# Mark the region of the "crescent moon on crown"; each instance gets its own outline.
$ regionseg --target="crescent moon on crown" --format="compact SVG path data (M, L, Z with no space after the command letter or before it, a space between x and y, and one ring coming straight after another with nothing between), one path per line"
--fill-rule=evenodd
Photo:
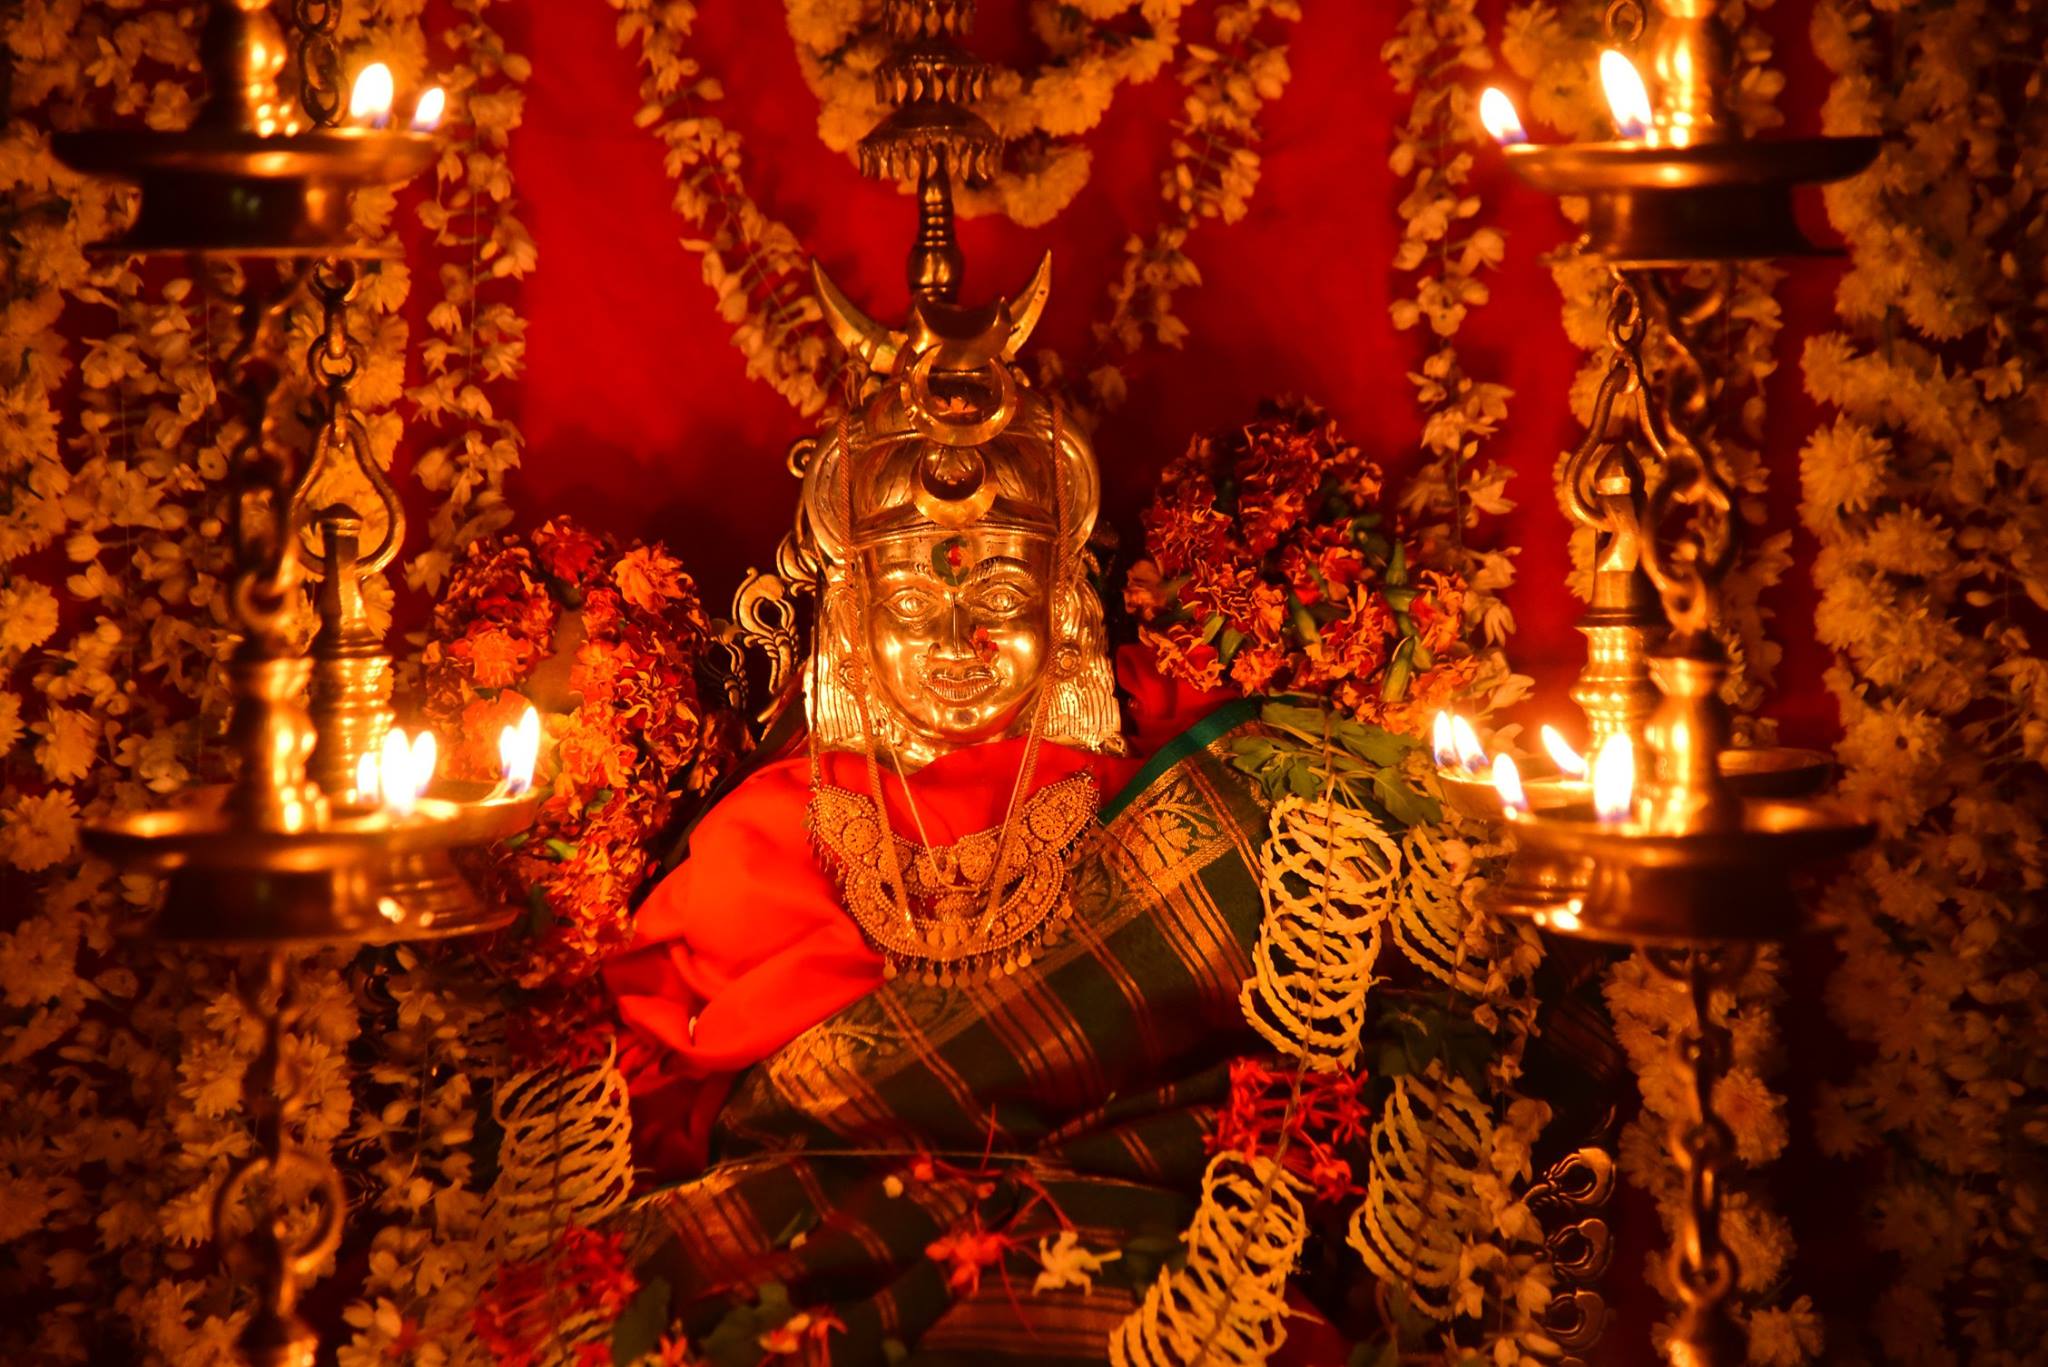
M1051 255L1048 251L1023 289L1009 300L1000 298L979 308L966 309L929 298L913 297L910 327L901 330L887 328L870 317L843 292L816 261L812 261L812 273L823 317L839 342L878 377L888 376L902 363L936 349L935 365L940 369L974 370L996 359L1013 360L1037 326L1050 294Z

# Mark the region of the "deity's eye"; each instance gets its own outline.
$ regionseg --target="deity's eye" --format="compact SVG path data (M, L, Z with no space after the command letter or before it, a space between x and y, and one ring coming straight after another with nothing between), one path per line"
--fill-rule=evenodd
M891 594L883 600L883 607L894 616L906 622L920 621L929 617L938 610L939 602L936 596L926 591L914 588L902 588Z
M1029 597L1020 589L1012 585L996 582L984 588L977 596L977 604L986 612L999 616L1009 616L1021 611L1029 604Z

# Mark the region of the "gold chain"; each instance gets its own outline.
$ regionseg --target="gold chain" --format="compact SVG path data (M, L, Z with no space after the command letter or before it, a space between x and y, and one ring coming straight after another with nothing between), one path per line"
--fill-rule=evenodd
M987 892L984 911L969 944L984 943L996 923L1032 891L1032 879L1020 879L1013 897L1004 898L1004 873L1011 856L1019 811L1036 772L1050 692L1058 680L1046 679L1040 682L1024 747L997 835L995 853L986 878ZM845 679L859 719L869 804L880 834L880 868L906 937L922 940L911 905L908 883L888 811L864 677ZM899 753L889 753L919 837L919 850L941 880L951 881L942 854L953 846L941 847L932 841ZM1057 595L1072 562L1066 543L1066 492L1063 481L1055 478L1055 537L1053 614L1057 614ZM826 846L833 846L832 833L818 828L817 805L825 786L822 759L814 733L811 746L814 835ZM866 582L857 564L849 564L858 620L864 621L870 605ZM853 459L843 461L846 526L854 526ZM1045 914L1034 920L1041 925L1065 895L1063 877L1053 888ZM1061 412L1054 404L1052 422L1055 448L1062 435ZM866 667L845 659L837 663L842 672L866 674ZM851 424L850 416L841 415L838 438L844 447ZM957 855L949 866L957 873Z

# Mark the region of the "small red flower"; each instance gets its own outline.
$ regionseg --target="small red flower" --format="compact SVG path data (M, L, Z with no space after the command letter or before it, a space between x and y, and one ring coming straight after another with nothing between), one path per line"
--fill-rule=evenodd
M982 1273L989 1268L998 1266L1005 1255L1018 1245L1010 1236L984 1230L976 1214L968 1224L929 1244L926 1250L927 1256L947 1267L947 1286L956 1292L975 1293L979 1291Z
M546 1358L561 1322L588 1314L616 1320L639 1290L639 1283L627 1264L621 1235L605 1235L581 1226L569 1226L539 1256L502 1264L472 1311L478 1338L503 1367L530 1367ZM609 1346L606 1342L604 1360L609 1362Z
M1282 1166L1310 1184L1324 1200L1336 1201L1362 1192L1342 1151L1365 1140L1373 1118L1363 1096L1366 1073L1329 1073L1272 1066L1258 1059L1240 1058L1230 1064L1230 1097L1209 1140L1212 1152L1237 1151L1253 1157L1276 1153Z

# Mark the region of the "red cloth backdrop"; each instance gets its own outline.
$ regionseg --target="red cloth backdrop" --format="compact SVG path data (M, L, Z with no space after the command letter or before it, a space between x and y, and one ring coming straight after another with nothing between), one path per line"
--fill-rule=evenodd
M663 537L686 558L716 608L748 565L764 563L788 523L797 489L782 467L784 449L806 426L766 385L749 380L689 251L656 140L633 123L640 73L635 52L614 44L614 10L595 2L510 6L501 21L516 49L535 58L525 121L512 146L522 211L538 242L539 268L523 287L530 360L516 403L530 446L510 491L523 523L564 511L621 534ZM1266 116L1265 172L1244 222L1204 225L1191 247L1204 279L1176 304L1192 330L1182 351L1145 354L1132 368L1130 400L1098 436L1109 516L1135 544L1136 516L1162 463L1194 433L1243 418L1264 394L1303 393L1331 406L1351 435L1394 471L1408 463L1419 431L1408 379L1425 339L1393 330L1388 318L1399 192L1386 160L1401 103L1377 55L1402 6L1311 0L1292 40L1293 83ZM1563 690L1583 659L1575 603L1562 592L1565 528L1550 491L1553 462L1580 435L1564 397L1580 357L1561 332L1558 295L1539 258L1566 236L1553 200L1514 184L1496 159L1482 158L1487 213L1508 232L1510 258L1457 340L1472 370L1512 387L1509 426L1493 451L1518 473L1510 492L1520 505L1498 535L1520 548L1515 660L1540 681L1532 718L1570 715ZM745 134L749 183L760 205L795 229L844 287L880 318L900 317L911 206L817 140L817 102L802 81L779 4L717 0L703 5L693 50L727 90L722 116ZM1094 176L1067 213L1038 231L987 218L963 224L970 298L1015 289L1044 248L1053 250L1055 290L1039 339L1078 359L1131 233L1149 233L1178 86L1170 74L1124 93L1091 136ZM1797 369L1802 341L1827 321L1835 266L1799 264L1781 290L1787 321L1769 401L1773 527L1796 519L1798 449L1816 420ZM1819 682L1827 657L1811 640L1810 546L1802 536L1794 578L1770 599L1786 654L1773 707L1790 743L1827 743L1835 711ZM1811 132L1826 80L1809 56L1803 5L1766 9L1791 86L1784 106L1791 129ZM1021 3L987 0L977 42L993 51L1021 43Z

